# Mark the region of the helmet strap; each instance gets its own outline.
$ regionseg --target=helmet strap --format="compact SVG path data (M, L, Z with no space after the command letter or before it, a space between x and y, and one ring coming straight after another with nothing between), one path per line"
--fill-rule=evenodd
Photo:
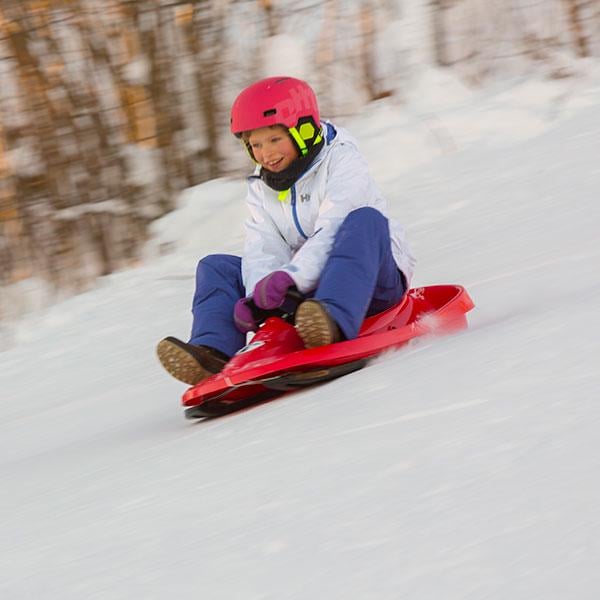
M254 155L250 144L247 140L243 139L241 139L242 142L249 156L254 163L259 164Z

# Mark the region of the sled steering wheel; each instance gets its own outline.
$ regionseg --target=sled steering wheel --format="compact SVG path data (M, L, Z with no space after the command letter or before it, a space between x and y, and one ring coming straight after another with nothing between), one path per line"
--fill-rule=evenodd
M254 320L258 323L263 323L268 317L278 317L289 322L293 322L293 317L298 306L306 297L295 287L291 287L286 294L284 302L282 306L274 309L262 309L257 306L252 299L247 301L247 305L250 309Z

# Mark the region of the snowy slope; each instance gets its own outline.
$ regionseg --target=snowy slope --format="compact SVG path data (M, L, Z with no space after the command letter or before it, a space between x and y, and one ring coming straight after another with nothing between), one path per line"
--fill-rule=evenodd
M480 95L453 88L434 74L418 95L428 103L377 104L349 126L359 138L396 215L406 226L419 261L415 285L450 282L465 284L477 304L468 331L452 337L421 340L409 348L380 358L363 371L234 416L198 424L184 421L178 402L183 387L159 370L152 346L164 335L187 335L195 261L206 252L239 252L242 236L244 182L214 181L186 193L178 210L156 225L156 246L171 244L173 251L141 268L102 279L97 289L36 314L13 327L14 348L3 353L0 374L0 599L291 599L532 600L597 599L600 595L600 402L600 289L598 232L600 228L600 77L592 72L576 82L524 83Z

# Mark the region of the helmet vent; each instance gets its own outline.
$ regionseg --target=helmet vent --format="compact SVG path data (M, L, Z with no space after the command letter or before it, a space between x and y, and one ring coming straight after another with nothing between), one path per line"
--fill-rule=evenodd
M275 115L277 113L277 109L273 108L271 109L269 109L263 112L263 116L266 117Z

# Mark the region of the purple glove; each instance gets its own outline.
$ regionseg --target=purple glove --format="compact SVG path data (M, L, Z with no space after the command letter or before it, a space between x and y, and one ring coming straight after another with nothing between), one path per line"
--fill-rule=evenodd
M233 313L235 325L236 325L237 329L243 333L247 333L251 331L258 331L258 325L255 321L252 312L247 303L252 298L248 297L239 300L235 303Z
M255 286L252 296L254 302L259 308L269 310L281 307L285 299L286 294L289 288L295 285L294 281L288 273L284 271L274 271L259 281Z

